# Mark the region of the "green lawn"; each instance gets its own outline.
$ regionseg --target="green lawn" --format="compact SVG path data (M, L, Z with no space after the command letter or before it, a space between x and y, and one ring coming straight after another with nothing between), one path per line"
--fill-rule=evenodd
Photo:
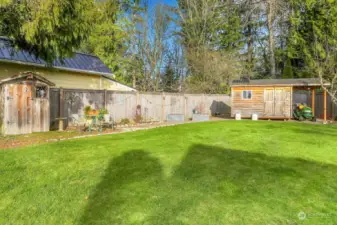
M175 224L246 224L250 225L295 224L337 224L337 127L299 123L262 121L223 121L217 122L188 124L137 132L66 141L12 150L0 151L0 224L110 224L151 224L156 225ZM300 212L306 213L306 219L300 220L298 216Z

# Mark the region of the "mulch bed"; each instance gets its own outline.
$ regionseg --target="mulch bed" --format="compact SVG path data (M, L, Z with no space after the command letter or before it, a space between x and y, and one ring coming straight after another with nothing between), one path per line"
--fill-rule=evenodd
M72 129L68 129L65 131L61 132L57 131L53 131L41 133L35 133L23 135L19 135L11 136L0 137L0 149L3 150L13 148L28 146L34 145L51 142L55 142L70 139L77 137L92 135L93 136L103 134L115 133L118 132L118 129L113 130L111 129L106 129L101 132L96 131L92 131L90 134L88 131L84 131L78 132L78 130Z

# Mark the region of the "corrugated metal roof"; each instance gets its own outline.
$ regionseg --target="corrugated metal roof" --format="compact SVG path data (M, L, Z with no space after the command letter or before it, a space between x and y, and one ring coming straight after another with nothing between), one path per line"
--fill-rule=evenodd
M269 79L249 80L235 80L232 82L232 86L274 86L274 85L278 86L282 85L293 86L320 86L321 84L320 79L316 78L300 78L298 79ZM329 84L325 82L325 85L329 85Z
M64 58L63 63L59 60L55 60L52 65L55 67L73 70L80 70L84 72L86 71L91 72L97 72L101 73L112 74L111 70L96 56L80 53L75 53L72 58ZM32 55L28 51L22 50L16 50L10 45L10 41L6 38L0 37L0 59L16 62L29 63L40 64L38 65L47 66L47 63L43 60Z

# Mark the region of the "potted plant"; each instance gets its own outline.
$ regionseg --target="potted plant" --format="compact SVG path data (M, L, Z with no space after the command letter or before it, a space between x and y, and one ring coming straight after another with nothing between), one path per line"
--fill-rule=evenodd
M94 109L88 112L90 113L87 115L92 116L98 116L99 115L99 111Z
M86 106L84 109L84 114L86 118L94 116L97 116L99 113L99 111L91 108L91 106Z

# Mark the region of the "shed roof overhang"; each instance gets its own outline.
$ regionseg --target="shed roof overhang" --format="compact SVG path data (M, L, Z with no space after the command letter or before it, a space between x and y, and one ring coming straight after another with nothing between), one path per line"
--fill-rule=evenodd
M325 81L322 82L320 79L316 78L302 78L298 79L271 79L251 80L247 80L233 81L231 85L233 87L254 87L252 86L258 87L260 86L265 87L269 87L273 86L278 87L276 86L283 87L285 86L290 87L317 87L326 86L330 86L330 83L329 83Z
M114 76L114 74L113 73L109 73L94 71L77 69L61 67L57 66L49 67L45 65L41 64L34 63L28 62L23 62L14 60L0 59L0 62L6 63L17 64L23 65L30 66L38 67L48 69L56 69L61 71L65 71L81 73L100 76L102 75L107 76Z
M34 80L34 79L44 83L50 86L55 86L55 84L47 79L41 76L36 74L37 73L29 72L25 72L2 80L0 80L0 85L7 83L16 82L20 80Z

